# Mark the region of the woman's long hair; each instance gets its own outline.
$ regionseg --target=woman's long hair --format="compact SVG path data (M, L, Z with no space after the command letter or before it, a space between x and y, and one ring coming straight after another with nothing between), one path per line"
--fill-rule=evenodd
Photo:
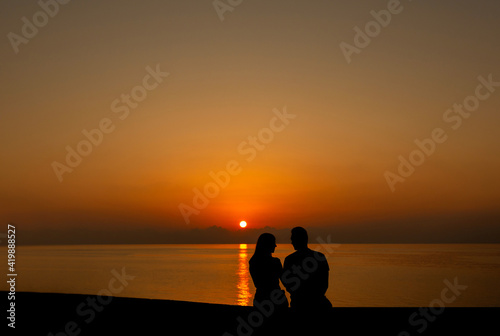
M271 254L273 250L276 245L276 239L274 235L270 233L264 233L259 236L259 237L257 241L253 257L257 257L269 255Z

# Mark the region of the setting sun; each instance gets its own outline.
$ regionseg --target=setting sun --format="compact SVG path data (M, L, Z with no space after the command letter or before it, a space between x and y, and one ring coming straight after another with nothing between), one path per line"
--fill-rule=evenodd
M241 228L245 228L247 225L246 221L241 221L239 224Z

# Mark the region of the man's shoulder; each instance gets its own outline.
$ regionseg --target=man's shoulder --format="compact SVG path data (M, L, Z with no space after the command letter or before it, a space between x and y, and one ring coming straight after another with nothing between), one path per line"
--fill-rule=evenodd
M285 256L284 262L286 263L293 262L293 261L298 259L299 256L298 251L296 251L290 254L286 257Z
M285 261L291 261L289 262L295 261L299 261L303 259L313 255L315 251L313 251L307 248L308 249L298 250L292 253L285 258Z
M286 257L285 260L303 259L304 258L312 256L324 259L326 259L325 255L322 253L318 251L312 250L308 248L307 249L295 251Z
M304 261L310 258L314 258L317 262L328 270L329 268L326 256L322 253L308 248L306 249L296 251L287 256L284 261L284 267L287 268L291 267L291 265L299 265L304 263Z
M325 255L321 252L313 250L310 250L313 255L318 258L325 259L326 259Z

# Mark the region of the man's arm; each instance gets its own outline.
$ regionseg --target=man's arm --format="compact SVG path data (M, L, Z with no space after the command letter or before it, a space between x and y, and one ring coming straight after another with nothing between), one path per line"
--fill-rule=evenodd
M319 289L322 294L325 295L329 286L329 266L327 261L326 258L321 263L321 271L319 279Z

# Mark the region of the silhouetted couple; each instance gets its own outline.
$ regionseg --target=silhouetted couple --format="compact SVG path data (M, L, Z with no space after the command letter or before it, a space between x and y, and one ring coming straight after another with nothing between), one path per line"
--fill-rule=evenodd
M291 313L289 317L298 323L297 327L304 327L304 322L315 326L325 321L319 321L326 317L332 305L325 295L328 288L329 278L329 267L325 256L321 253L308 248L308 233L303 227L294 227L291 232L291 243L296 251L285 258L283 268L279 258L273 257L276 246L276 238L271 233L263 233L258 239L254 254L249 262L250 273L256 288L254 299L254 306L258 309L270 320L280 323L288 309L288 301L284 292L280 287L280 279L292 299L290 303Z

